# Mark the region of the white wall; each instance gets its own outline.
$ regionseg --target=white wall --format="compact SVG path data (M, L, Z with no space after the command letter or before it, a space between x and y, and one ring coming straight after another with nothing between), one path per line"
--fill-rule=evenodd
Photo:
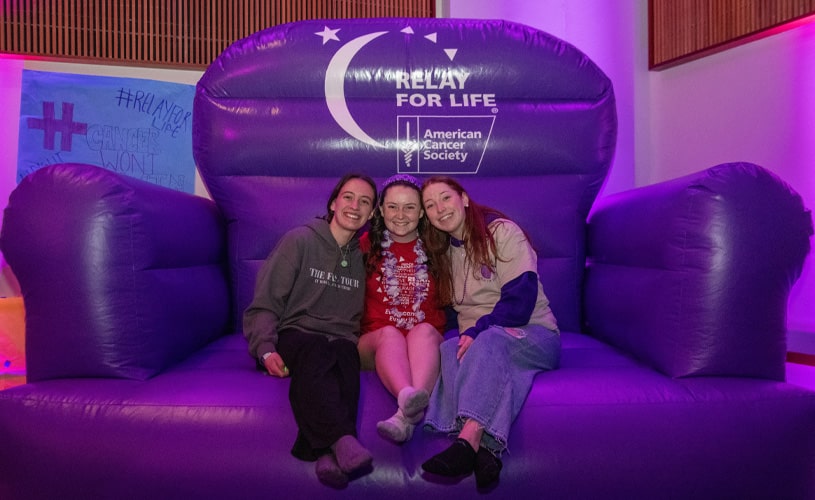
M776 173L802 195L807 208L815 210L815 18L789 30L743 45L659 72L651 72L649 81L650 105L645 119L649 124L648 146L636 169L637 184L648 184L690 173L702 167L733 161L749 161L763 166ZM803 275L793 288L788 313L789 330L815 333L815 256L811 253L804 268Z
M23 61L19 59L8 59L0 55L0 151L4 152L0 156L0 209L4 209L10 193L16 185L18 126L19 121L21 77L23 66ZM0 298L20 295L18 284L0 251ZM0 217L0 230L2 227L2 217Z

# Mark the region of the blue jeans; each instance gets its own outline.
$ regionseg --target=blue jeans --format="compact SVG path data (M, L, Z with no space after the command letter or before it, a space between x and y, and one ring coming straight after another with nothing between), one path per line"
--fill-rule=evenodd
M440 432L456 433L460 431L465 419L472 418L486 428L480 445L499 455L506 447L510 427L524 403L537 373L557 368L559 364L561 345L559 334L539 325L527 325L519 328L507 328L492 326L478 335L460 362L456 358L458 338L447 339L441 346L441 373L432 394L425 421L426 428Z

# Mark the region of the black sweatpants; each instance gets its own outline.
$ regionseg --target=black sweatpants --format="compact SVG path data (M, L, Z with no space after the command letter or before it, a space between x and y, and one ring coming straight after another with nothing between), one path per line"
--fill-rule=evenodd
M357 348L353 342L343 339L329 341L325 336L295 332L280 332L276 349L289 369L291 380L289 394L289 399L298 428L298 435L291 451L294 456L303 460L312 461L328 451L330 446L344 435L356 435L356 426L360 388L360 360Z

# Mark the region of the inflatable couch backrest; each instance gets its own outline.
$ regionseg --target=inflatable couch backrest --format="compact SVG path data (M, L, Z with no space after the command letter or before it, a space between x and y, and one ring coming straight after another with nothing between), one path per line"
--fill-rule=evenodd
M193 142L195 159L206 187L227 221L229 263L233 294L233 320L239 329L241 313L251 299L256 273L282 233L326 212L326 199L337 180L349 171L366 173L379 182L396 173L410 173L421 179L437 173L455 176L476 200L503 210L527 230L538 252L540 277L562 329L580 331L581 293L585 262L585 219L613 161L616 138L616 110L611 82L596 65L575 47L546 33L519 24L494 20L421 19L390 18L305 21L268 28L232 44L210 65L198 83L194 105Z

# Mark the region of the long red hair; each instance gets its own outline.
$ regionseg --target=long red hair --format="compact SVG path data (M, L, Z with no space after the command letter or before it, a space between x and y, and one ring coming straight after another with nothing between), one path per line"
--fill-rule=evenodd
M467 259L473 272L480 270L484 266L494 273L495 262L500 259L494 237L488 226L493 221L498 218L509 219L504 213L491 207L479 204L472 199L468 193L469 203L465 210L463 243ZM423 232L422 237L429 260L435 263L434 268L438 283L439 298L442 304L447 305L451 304L453 299L451 266L448 251L451 239L449 234L436 228L431 224L426 224ZM422 187L422 194L431 184L444 183L456 192L462 197L466 192L460 183L451 177L447 176L434 176L425 180Z

